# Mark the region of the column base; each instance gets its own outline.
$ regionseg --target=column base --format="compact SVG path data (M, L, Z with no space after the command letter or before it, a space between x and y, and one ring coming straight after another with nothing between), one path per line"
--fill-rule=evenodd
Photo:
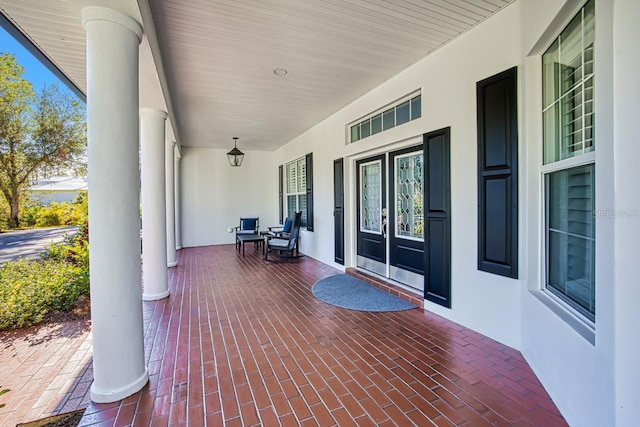
M90 390L90 396L92 401L96 403L109 403L119 401L134 394L142 389L147 383L149 378L147 368L145 367L143 375L130 384L115 390L100 390L96 385L95 380L92 384Z
M175 262L169 262L167 265L168 268L176 267L178 263L176 262L178 261L173 261Z
M181 250L182 248L182 246L176 246L176 250Z
M169 290L156 294L149 294L143 293L142 297L143 301L153 301L165 298L170 294Z

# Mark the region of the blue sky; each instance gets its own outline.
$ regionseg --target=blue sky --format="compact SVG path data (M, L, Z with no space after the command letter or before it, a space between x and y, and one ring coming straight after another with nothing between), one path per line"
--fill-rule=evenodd
M13 54L19 64L23 67L25 71L22 77L32 83L36 93L38 93L44 84L57 83L62 90L66 90L66 86L38 60L16 40L0 26L0 52L7 52Z

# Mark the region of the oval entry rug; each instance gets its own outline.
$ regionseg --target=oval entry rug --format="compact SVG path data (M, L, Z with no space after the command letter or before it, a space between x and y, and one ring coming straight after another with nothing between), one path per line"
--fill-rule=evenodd
M319 299L329 304L339 307L353 310L379 312L390 311L399 311L418 307L417 306L401 298L381 290L359 279L347 274L340 274L319 280L312 286L312 293Z

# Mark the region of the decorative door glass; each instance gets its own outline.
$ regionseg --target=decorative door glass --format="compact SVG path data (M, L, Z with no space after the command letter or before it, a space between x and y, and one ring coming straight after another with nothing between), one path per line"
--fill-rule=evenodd
M398 237L420 240L424 240L423 223L423 167L424 161L422 152L417 153L411 153L407 155L396 157L395 172L396 215L395 234Z
M361 196L360 221L360 226L362 231L370 232L380 234L382 230L381 223L381 210L382 206L381 191L381 163L379 160L374 162L360 165L360 192Z

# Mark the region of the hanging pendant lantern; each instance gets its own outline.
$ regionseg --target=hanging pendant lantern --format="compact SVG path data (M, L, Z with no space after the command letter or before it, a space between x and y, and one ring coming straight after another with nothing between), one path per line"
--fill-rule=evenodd
M227 153L228 161L229 159L230 166L234 167L238 167L242 165L242 162L244 157L244 153L240 151L237 147L237 141L238 137L233 137L234 141L234 147L231 151Z

